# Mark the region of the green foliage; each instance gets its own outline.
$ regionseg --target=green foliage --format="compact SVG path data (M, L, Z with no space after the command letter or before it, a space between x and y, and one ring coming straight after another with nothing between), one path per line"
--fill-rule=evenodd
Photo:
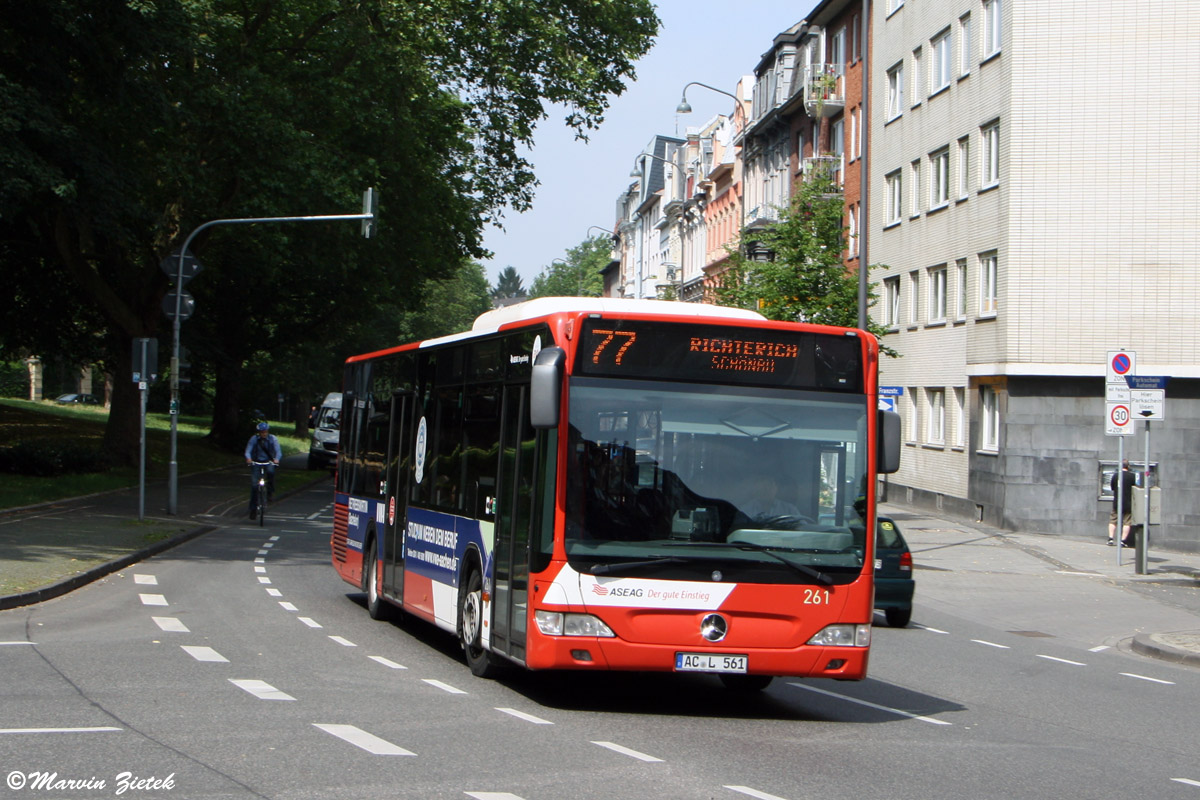
M0 309L0 354L10 358L24 350L104 366L115 388L105 445L128 462L134 453L137 399L130 380L130 339L157 335L168 354L171 328L159 308L168 283L158 263L202 223L215 219L355 213L367 185L381 191L379 236L364 242L355 223L227 225L210 228L191 245L206 269L188 285L198 310L181 328L197 374L212 379L193 386L213 408L213 430L224 440L232 434L250 370L256 392L288 389L302 395L328 388L351 344L397 326L392 320L422 305L421 287L451 275L456 264L482 256L482 229L508 209L527 209L537 180L526 158L546 103L562 104L579 135L598 124L609 101L634 74L633 62L648 50L658 25L651 0L428 0L424 2L312 0L189 0L185 2L40 0L35 14L16 0L0 0L0 262L8 293Z
M608 265L611 255L611 240L608 236L588 239L568 250L566 260L553 262L536 276L529 290L529 298L565 296L600 297L603 293L603 278L600 271Z
M800 183L789 207L771 228L743 234L741 248L730 252L730 267L722 276L715 293L719 304L756 310L770 319L849 327L858 326L858 274L846 268L841 256L844 247L843 200L828 176L818 174ZM755 261L745 256L746 246L750 241L774 255L773 261ZM885 329L868 317L868 330L882 340ZM868 306L873 305L877 296L872 284L868 289ZM881 344L881 352L895 356L895 351Z
M56 476L71 473L75 474L101 472L106 471L111 465L101 448L93 443L82 442L74 438L43 438L30 441L21 441L10 447L0 447L0 472L43 477Z
M523 282L515 267L508 265L497 275L497 282L491 293L491 298L500 300L511 298L524 298L528 295L522 284Z
M460 266L456 274L446 279L429 281L424 288L424 305L420 310L412 312L407 322L408 329L405 341L426 339L456 333L470 329L476 317L492 308L486 274L482 265L476 262L467 262Z

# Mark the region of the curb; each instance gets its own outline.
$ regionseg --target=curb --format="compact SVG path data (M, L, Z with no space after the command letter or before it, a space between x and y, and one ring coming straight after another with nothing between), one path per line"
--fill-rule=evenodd
M1193 666L1200 666L1200 652L1179 648L1160 640L1159 637L1172 634L1136 634L1131 643L1132 650L1144 655L1175 663L1185 664ZM1200 634L1193 634L1196 639L1200 642Z

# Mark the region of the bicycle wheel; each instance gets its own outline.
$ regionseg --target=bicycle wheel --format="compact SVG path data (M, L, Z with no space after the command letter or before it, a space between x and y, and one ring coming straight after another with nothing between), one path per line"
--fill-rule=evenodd
M267 506L267 489L264 481L260 481L258 488L258 520L261 528L265 525L265 514Z

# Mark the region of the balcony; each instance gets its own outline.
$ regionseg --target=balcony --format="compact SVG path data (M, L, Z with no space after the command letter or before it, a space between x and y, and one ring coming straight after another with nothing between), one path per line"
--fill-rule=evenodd
M843 65L823 64L814 64L805 68L804 93L804 101L807 114L817 120L834 117L845 109L845 71Z
M819 181L828 183L832 192L821 196L829 197L840 196L842 188L842 171L843 165L841 156L827 154L803 159L802 164L803 179L807 182Z

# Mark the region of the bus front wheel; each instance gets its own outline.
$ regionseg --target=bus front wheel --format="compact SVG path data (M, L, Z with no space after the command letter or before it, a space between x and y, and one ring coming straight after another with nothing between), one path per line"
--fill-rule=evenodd
M459 623L460 641L464 651L467 663L473 675L485 678L494 677L498 669L491 656L482 646L483 617L482 580L480 573L477 569L472 569L469 573L459 599Z

